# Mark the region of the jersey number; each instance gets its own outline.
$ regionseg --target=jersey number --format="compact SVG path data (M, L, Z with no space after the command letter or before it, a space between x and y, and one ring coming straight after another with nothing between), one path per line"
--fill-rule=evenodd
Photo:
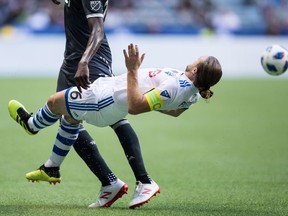
M70 98L74 100L78 98L82 99L82 96L80 92L76 91L72 91L71 93L70 91Z

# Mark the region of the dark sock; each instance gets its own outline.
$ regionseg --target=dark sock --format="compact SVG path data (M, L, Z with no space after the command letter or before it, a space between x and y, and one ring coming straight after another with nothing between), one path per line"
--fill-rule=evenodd
M139 176L135 179L138 181L139 181L144 184L150 184L151 182L151 180L149 176L147 175L143 175L145 176Z
M139 181L143 183L150 183L150 180L147 174L144 164L143 160L139 141L137 136L135 132L127 120L123 120L124 124L121 124L121 122L116 123L112 128L114 128L115 133L116 133L124 151L128 161L133 171L135 177L137 181Z
M110 183L117 180L117 179L108 166L102 157L97 147L95 142L86 130L81 130L77 139L74 145L74 148L77 153L83 160L90 169L98 178L101 182L103 187L104 186L110 185Z

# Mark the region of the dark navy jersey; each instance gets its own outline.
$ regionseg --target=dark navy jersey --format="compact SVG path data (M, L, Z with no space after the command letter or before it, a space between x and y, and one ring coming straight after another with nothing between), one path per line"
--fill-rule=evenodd
M108 0L65 0L64 14L65 16L65 24L66 44L64 56L65 58L62 67L66 73L76 74L78 64L86 48L91 32L88 25L88 19L92 17L101 17L105 20L106 15L108 7ZM111 52L106 36L104 33L104 38L101 45L94 56L89 63L90 75L101 76L111 76L111 65L112 61Z

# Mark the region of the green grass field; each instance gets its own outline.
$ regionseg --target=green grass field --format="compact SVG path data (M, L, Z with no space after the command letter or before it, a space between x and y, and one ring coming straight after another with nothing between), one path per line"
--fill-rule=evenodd
M105 159L117 176L129 185L129 193L108 209L88 209L87 207L97 196L100 185L98 181L72 149L62 166L62 183L55 186L44 183L28 183L25 178L25 173L33 170L46 161L50 154L57 128L57 124L33 136L29 136L9 117L7 106L9 99L16 99L22 102L30 112L34 112L45 103L48 96L55 91L56 79L1 79L0 122L0 215L59 215L63 216L94 215L146 215L196 215L244 215L288 215L288 79L276 79L272 77L264 80L223 80L213 89L215 94L209 103L202 101L178 118L169 117L156 112L137 116L128 116L130 121L138 133L147 170L152 178L159 184L162 191L147 204L135 210L129 210L128 205L134 189L135 179L115 135L110 128L97 128L87 125L88 130L96 140Z

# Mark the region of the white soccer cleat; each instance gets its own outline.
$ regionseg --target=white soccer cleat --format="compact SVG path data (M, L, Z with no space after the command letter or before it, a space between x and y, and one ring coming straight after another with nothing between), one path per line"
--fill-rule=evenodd
M137 207L139 207L149 202L150 199L158 193L160 193L160 189L158 185L153 181L151 181L151 184L143 184L139 181L136 182L136 186L131 202L130 200L129 208L133 209Z
M125 194L127 194L128 188L127 184L123 182L119 179L117 179L117 180L114 184L102 187L101 187L98 198L96 199L95 203L90 204L88 207L91 208L101 208L110 207L116 200L120 198Z

